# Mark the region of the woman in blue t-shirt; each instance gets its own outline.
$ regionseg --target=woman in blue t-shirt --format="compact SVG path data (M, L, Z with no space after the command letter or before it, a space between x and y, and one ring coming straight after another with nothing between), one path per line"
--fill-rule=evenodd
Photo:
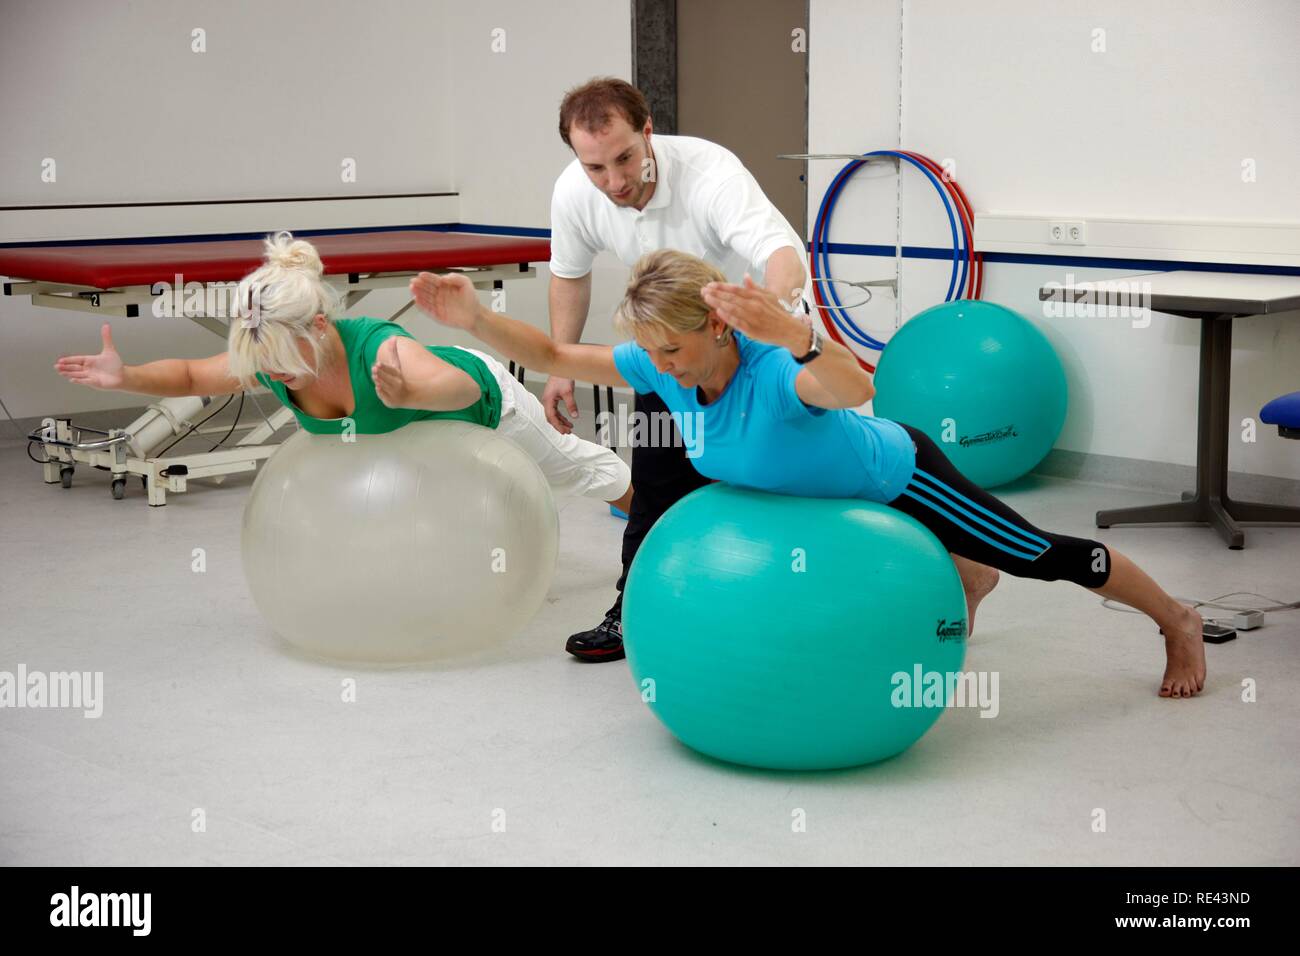
M525 366L559 376L657 393L667 406L696 469L706 477L764 491L812 497L862 498L887 504L918 519L951 551L966 589L971 627L978 602L996 585L998 569L1025 578L1070 581L1147 613L1165 634L1167 663L1159 694L1175 698L1193 696L1204 687L1205 667L1201 615L1172 598L1128 558L1096 541L1060 535L1036 528L1005 504L964 478L928 436L909 426L853 411L874 396L873 382L846 347L822 339L808 323L785 310L776 297L747 281L744 287L727 284L720 271L692 255L664 249L638 261L614 322L635 340L615 346L556 343L537 328L483 308L465 276L421 274L410 283L415 302L438 322L465 330Z

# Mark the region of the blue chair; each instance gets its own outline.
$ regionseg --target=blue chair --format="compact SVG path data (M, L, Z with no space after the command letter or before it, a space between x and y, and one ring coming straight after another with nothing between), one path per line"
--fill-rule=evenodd
M1280 437L1300 440L1300 390L1277 398L1266 404L1260 412L1260 418L1263 423L1277 425Z

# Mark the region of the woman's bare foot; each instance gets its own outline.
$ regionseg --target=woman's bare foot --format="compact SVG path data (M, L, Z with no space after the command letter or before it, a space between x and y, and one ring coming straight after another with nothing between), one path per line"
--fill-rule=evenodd
M998 584L1001 575L996 569L953 554L954 563L958 571L966 597L968 607L967 628L967 638L973 634L976 611L980 603Z
M1198 612L1189 607L1180 605L1181 612L1174 621L1166 623L1161 629L1166 641L1167 664L1159 692L1159 696L1174 698L1192 697L1203 689L1207 671L1202 630L1203 620Z
M1160 696L1174 698L1191 697L1203 689L1206 676L1206 665L1203 642L1203 620L1194 609L1182 604L1163 590L1129 558L1114 548L1107 548L1110 559L1109 576L1101 587L1088 589L1101 596L1139 610L1156 622L1166 640L1167 666L1159 691Z

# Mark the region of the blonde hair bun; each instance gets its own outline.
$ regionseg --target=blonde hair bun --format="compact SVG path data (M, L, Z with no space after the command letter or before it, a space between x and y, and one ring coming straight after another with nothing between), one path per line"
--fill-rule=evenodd
M251 314L232 317L228 334L228 358L230 373L247 389L256 389L258 372L276 371L297 376L318 376L327 357L323 337L315 333L313 325L315 317L322 314L331 322L341 313L343 304L341 292L324 279L324 268L318 252L309 241L294 238L290 232L280 231L266 237L264 264L239 282L237 302L250 304L257 302L256 321ZM304 357L299 348L300 341L307 343L309 355Z
M310 242L294 238L289 231L280 231L268 237L265 241L265 260L268 265L274 265L284 269L306 270L317 276L323 275L323 264L317 251Z

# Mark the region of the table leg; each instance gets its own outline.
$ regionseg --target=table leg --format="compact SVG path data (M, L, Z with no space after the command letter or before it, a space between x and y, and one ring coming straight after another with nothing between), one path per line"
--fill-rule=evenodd
M1280 524L1300 524L1300 507L1257 502L1244 502L1228 498L1224 498L1224 506L1234 519L1241 521Z
M606 387L606 392L609 418L611 426L608 430L609 438L609 443L607 447L614 451L618 451L617 438L617 430L613 425L612 420L615 413L614 395L612 387ZM595 414L594 421L598 441L600 441L602 405L600 386L593 383L594 409Z
M612 450L617 452L619 447L617 441L618 430L615 421L615 398L612 386L606 386L606 392L607 404L609 415L609 421L610 425L609 429L610 441L609 446ZM596 386L597 390L600 388Z
M1184 493L1181 502L1098 511L1096 515L1096 527L1107 528L1117 524L1154 523L1189 523L1208 524L1216 528L1232 550L1244 548L1244 535L1228 508L1230 501L1227 496L1228 416L1231 364L1231 315L1202 316L1198 403L1197 474L1195 492Z
M1223 500L1216 496L1208 501L1208 506L1207 510L1210 524L1215 528L1228 544L1229 548L1233 550L1240 550L1244 548L1244 533L1233 518L1223 506Z

